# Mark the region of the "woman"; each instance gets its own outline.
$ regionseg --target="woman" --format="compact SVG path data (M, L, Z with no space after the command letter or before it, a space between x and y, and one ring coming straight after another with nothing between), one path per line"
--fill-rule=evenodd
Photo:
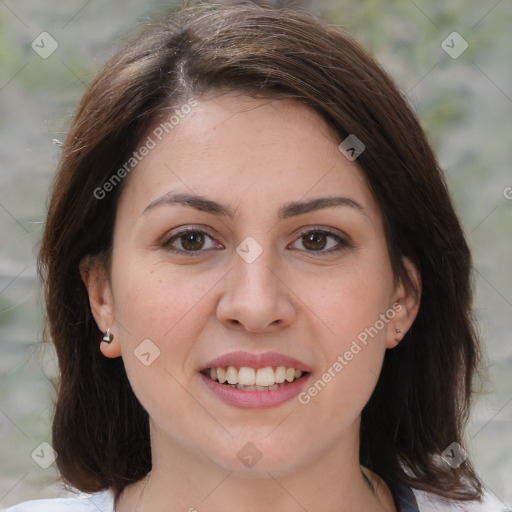
M29 502L10 509L14 512L44 510L164 511L276 510L405 512L450 509L495 510L484 501L484 489L463 448L463 430L471 402L473 378L479 362L479 346L471 320L470 254L436 159L413 113L387 75L352 39L309 15L245 5L208 5L184 10L143 33L114 56L85 93L64 147L52 194L40 258L41 275L45 281L49 331L58 353L61 377L53 427L53 445L64 481L91 496Z

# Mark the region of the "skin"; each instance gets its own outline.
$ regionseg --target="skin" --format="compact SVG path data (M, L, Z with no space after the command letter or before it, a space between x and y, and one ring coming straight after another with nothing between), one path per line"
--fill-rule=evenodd
M388 512L396 510L385 482L366 470L377 489L374 493L363 478L358 458L360 415L375 386L386 349L394 349L413 322L420 304L393 276L387 249L381 213L356 162L350 162L338 149L340 139L315 112L292 100L257 99L241 94L230 93L201 98L191 114L162 139L126 180L117 209L110 274L93 262L85 260L81 270L96 321L102 332L110 328L115 341L100 344L105 357L122 357L135 394L150 415L153 468L149 478L127 487L116 505L116 511L216 511L227 510L297 512L302 510ZM215 357L236 350L260 352L271 350L297 358L312 367L312 382L319 379L365 328L370 327L398 301L401 309L308 405L293 399L273 408L243 409L224 404L202 382L197 372ZM182 204L156 206L143 213L150 203L170 192L193 193L223 203L234 211L233 218L213 215ZM360 203L362 210L351 206L330 207L279 220L277 213L284 203L340 195ZM207 230L202 252L193 257L173 253L162 243L184 225ZM256 239L264 252L249 264L234 250L248 235ZM144 339L150 339L161 353L149 366L144 366L133 352ZM250 470L241 463L236 453L249 441L261 452L261 459ZM316 228L341 236L350 243L342 246L334 236L319 239L327 246L309 244L301 235ZM403 261L413 280L420 280L410 261ZM184 249L177 238L172 247Z

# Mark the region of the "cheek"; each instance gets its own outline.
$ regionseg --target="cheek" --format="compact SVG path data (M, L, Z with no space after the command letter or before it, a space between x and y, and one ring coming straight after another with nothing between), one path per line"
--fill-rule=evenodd
M197 405L183 387L190 377L191 354L208 318L205 308L212 308L209 292L218 280L218 276L204 276L194 279L185 271L171 271L168 265L157 263L150 266L134 265L129 273L112 275L115 293L116 314L121 330L122 358L132 388L139 400L153 417L164 423L171 410L173 417L184 417L192 411L196 411Z
M378 321L384 313L390 308L393 287L391 271L383 265L379 266L362 262L358 265L336 270L331 273L305 280L301 288L301 296L305 297L305 303L317 317L323 325L330 352L334 351L338 353L359 336L364 339L364 333L378 322L378 327L379 334L385 334L385 325ZM382 339L382 336L374 335L375 339Z
M387 265L361 262L357 268L353 267L328 278L308 283L303 288L308 304L320 320L316 340L322 344L323 361L301 402L312 410L319 420L331 421L335 424L357 416L370 397L379 376L386 347L385 343L388 323L392 317L389 313L393 286L391 270Z
M327 424L333 432L344 431L359 415L371 396L379 377L386 348L387 323L381 319L388 307L387 294L379 291L370 283L365 284L356 275L339 280L337 289L329 288L331 297L326 293L316 295L319 314L325 326L321 326L317 332L323 334L317 337L316 343L321 343L322 356L322 365L317 369L308 386L299 397L299 401L305 408L304 412L308 417L315 417L314 428L319 437Z
M149 264L131 265L131 268L117 268L123 271L113 275L113 286L115 293L116 316L125 334L122 339L123 352L132 351L145 339L151 339L159 348L163 356L170 352L174 368L178 362L185 360L185 356L199 335L207 316L204 308L212 307L208 301L210 293L221 276L220 272L206 273L194 276L194 270L185 268L173 269L164 262L153 262Z

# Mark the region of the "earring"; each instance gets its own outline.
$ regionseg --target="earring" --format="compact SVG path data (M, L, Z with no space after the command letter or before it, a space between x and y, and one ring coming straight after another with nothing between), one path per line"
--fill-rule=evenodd
M106 334L103 336L102 341L104 341L108 343L111 343L114 337L110 332L110 328L108 328Z
M396 329L396 333L399 334L402 332L400 329Z

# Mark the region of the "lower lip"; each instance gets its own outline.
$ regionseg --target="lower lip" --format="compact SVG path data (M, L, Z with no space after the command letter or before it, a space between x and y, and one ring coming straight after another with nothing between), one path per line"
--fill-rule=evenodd
M202 380L209 389L224 402L230 405L241 408L261 408L277 406L291 399L299 394L309 379L310 374L276 389L269 391L245 391L216 382L200 373L199 374Z

